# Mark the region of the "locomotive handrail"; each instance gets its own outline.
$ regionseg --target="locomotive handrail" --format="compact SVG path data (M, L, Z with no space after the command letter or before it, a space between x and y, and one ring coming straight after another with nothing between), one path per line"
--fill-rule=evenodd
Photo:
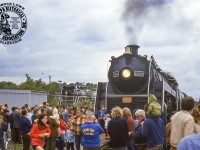
M105 95L105 105L107 109L107 95L108 85L109 79L107 74L107 76L106 88ZM108 61L107 66L107 73L108 73L110 61Z
M107 94L107 97L111 98L120 97L148 97L148 94L140 95L125 95L127 94L121 95L111 94Z
M165 89L164 82L164 78L162 81L162 111L164 111L165 102L164 98L165 99L164 93L165 95L164 89L165 91L164 87Z
M149 68L149 72L148 85L148 89L147 92L149 96L149 94L150 85L151 71L151 66L153 58L153 56L152 56L150 61ZM148 98L148 104L149 102L149 97Z

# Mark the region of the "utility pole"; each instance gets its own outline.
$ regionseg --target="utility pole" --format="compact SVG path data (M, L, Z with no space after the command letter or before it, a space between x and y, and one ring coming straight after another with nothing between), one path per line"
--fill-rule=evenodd
M41 73L42 75L47 74L49 79L49 85L51 82L51 75L47 73Z

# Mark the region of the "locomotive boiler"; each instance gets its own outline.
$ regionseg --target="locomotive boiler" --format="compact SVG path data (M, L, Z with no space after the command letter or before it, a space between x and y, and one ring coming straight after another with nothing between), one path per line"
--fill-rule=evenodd
M157 98L162 107L162 111L166 113L174 111L180 109L180 99L184 96L179 89L178 84L176 80L173 76L168 73L164 72L157 64L153 56L148 60L146 56L142 56L138 54L138 50L139 46L137 45L129 45L125 47L125 52L121 56L117 57L112 56L110 61L110 66L108 72L108 82L98 82L97 90L97 94L95 104L95 112L97 115L100 105L106 105L108 112L115 106L123 107L127 107L132 110L137 109L144 109L144 105L148 102L148 94L154 94Z

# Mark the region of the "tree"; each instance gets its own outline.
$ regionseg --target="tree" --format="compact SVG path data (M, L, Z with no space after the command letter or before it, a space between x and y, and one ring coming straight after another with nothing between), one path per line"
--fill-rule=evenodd
M24 82L19 85L19 89L24 90L36 90L35 87L35 83L33 79L27 74L25 74L26 78L26 82Z
M2 81L1 83L0 81L0 89L16 89L14 90L18 89L18 87L15 83L11 82Z
M31 78L29 74L25 74L26 77L26 81L21 83L22 84L16 85L15 83L3 81L4 82L0 82L0 89L14 89L27 90L42 91L46 91L48 94L48 101L50 105L56 105L58 101L57 97L56 95L61 93L61 85L57 82L52 82L48 84L43 81L42 80L42 79L35 80ZM97 85L92 83L89 83L85 84L85 82L74 82L76 83L71 83L71 84L79 86L88 86L86 87L90 90L85 90L87 98L87 100L81 103L83 104L80 105L86 106L86 105L88 106L92 104L92 99L93 93L96 89ZM68 84L64 82L63 85L63 86Z
M97 87L97 84L90 83L86 83L86 85L88 88L89 89L93 91L95 91Z

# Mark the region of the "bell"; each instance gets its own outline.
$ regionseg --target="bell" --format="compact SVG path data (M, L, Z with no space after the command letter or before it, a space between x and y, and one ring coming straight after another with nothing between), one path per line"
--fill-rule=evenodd
M130 47L126 46L128 47L125 47L125 51L124 54L132 54L131 51Z

